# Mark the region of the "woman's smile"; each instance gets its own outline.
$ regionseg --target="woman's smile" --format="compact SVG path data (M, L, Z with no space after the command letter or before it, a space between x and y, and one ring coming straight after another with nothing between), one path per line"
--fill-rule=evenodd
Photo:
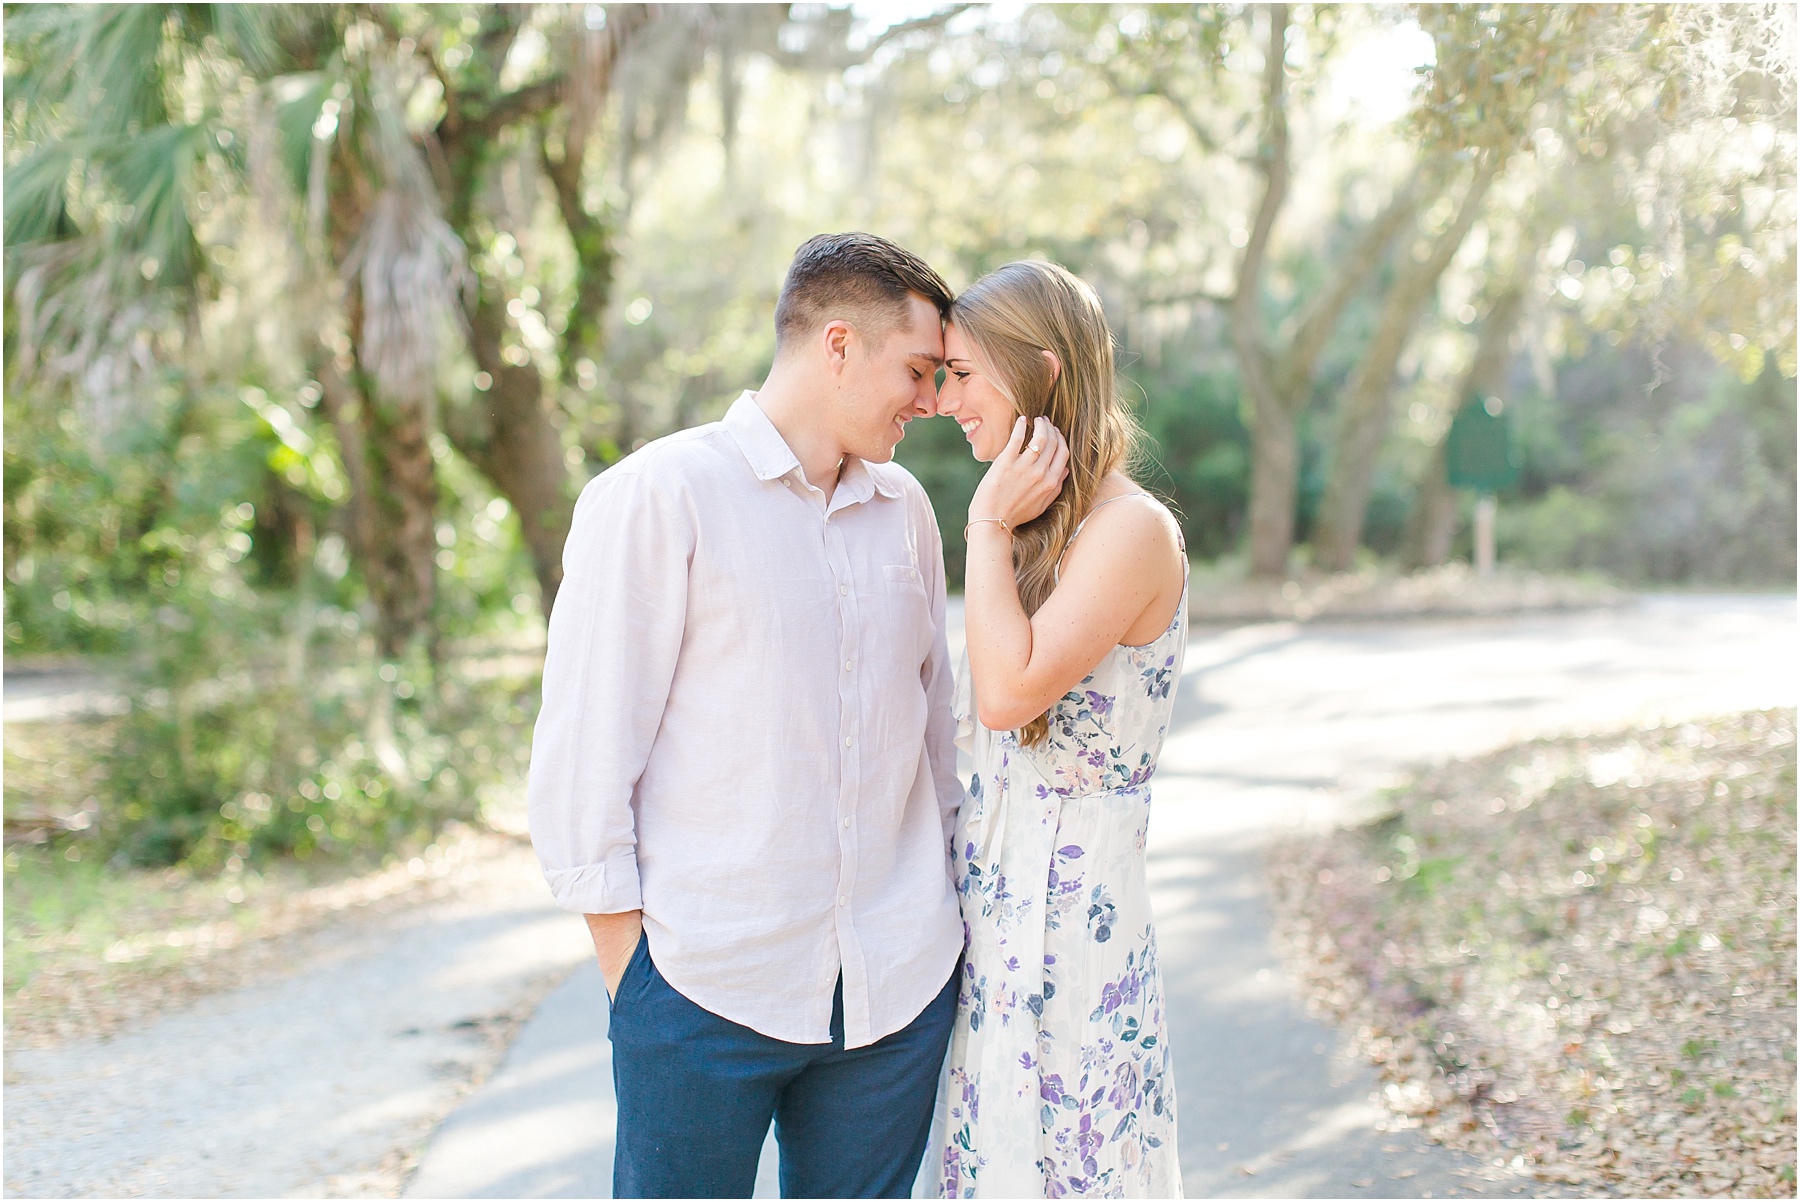
M938 412L955 420L965 436L976 460L985 462L992 461L1005 446L1016 412L1014 406L977 364L974 348L953 322L945 330L945 374L938 396ZM994 418L994 432L986 431L987 418Z

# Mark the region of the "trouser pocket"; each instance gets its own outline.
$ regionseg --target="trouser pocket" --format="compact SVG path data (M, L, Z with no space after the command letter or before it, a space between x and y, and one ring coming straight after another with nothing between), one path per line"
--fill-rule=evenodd
M623 973L608 999L609 1014L616 1014L622 1001L637 984L649 962L647 932L641 932L638 941Z

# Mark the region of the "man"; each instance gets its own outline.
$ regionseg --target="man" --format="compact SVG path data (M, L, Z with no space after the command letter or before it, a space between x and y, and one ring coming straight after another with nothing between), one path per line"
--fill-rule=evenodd
M529 786L531 836L558 904L586 915L610 996L617 1117L615 1196L749 1196L770 1118L775 1122L783 1196L906 1196L920 1162L953 1013L962 931L946 850L962 791L954 773L941 542L924 490L890 459L911 417L932 415L949 289L921 259L881 238L855 233L814 237L798 250L778 299L776 360L761 389L741 395L722 420L648 444L591 482L578 502L550 632Z

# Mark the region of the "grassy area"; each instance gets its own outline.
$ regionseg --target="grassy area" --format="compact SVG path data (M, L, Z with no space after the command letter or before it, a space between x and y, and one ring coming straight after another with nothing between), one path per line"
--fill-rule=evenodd
M291 960L305 939L334 925L336 917L477 887L498 876L532 876L518 818L525 743L515 737L530 715L513 701L530 683L537 660L528 655L489 655L459 660L459 682L476 681L455 737L417 743L413 750L433 753L407 768L434 776L438 814L469 814L469 821L401 822L399 836L385 836L378 822L337 830L338 809L378 795L373 773L351 772L368 750L354 742L330 775L328 761L287 794L229 793L195 807L207 823L232 822L248 804L284 815L313 811L319 855L255 853L247 831L238 831L209 863L157 868L133 867L113 771L126 771L147 790L163 778L153 756L121 761L116 753L127 720L113 716L7 723L5 743L4 978L7 1047L103 1032L197 994L236 985ZM372 800L359 803L378 819L384 814ZM238 758L254 761L257 748L249 745ZM464 771L436 770L451 761Z
M255 870L198 875L181 868L150 870L120 868L95 858L67 859L62 846L16 845L6 851L4 885L5 1037L10 1048L105 1034L206 992L233 987L289 966L344 918L386 911L455 891L459 897L530 874L530 851L515 837L452 826L435 842L406 857L390 854L374 862L283 861Z
M1279 849L1272 859L1283 941L1319 1012L1353 1031L1384 1077L1384 1092L1397 1121L1422 1125L1436 1138L1584 1191L1644 1195L1795 1196L1795 717L1783 709L1667 728L1532 743L1428 772L1394 795L1395 811L1374 825Z

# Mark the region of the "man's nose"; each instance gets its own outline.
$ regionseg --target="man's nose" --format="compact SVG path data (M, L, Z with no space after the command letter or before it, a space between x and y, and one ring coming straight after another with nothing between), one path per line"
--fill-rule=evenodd
M921 415L926 417L935 416L939 410L939 398L934 379L928 377L921 381L921 387L915 401L916 407Z

